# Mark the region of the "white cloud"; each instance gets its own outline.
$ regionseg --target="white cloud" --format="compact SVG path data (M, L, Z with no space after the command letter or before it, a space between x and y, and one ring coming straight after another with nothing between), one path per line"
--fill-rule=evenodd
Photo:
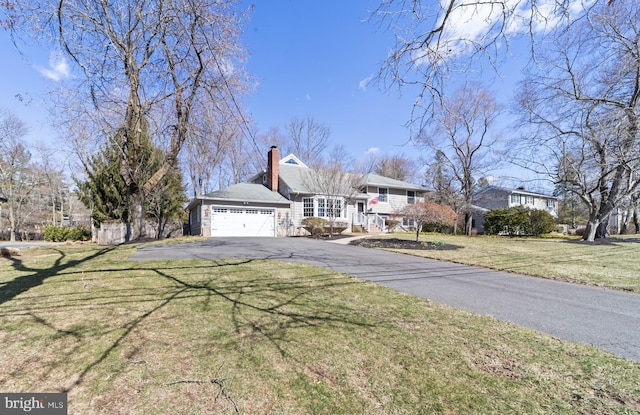
M380 151L381 150L377 147L370 147L365 153L365 155L374 155L379 153Z
M42 75L52 80L57 82L63 79L70 77L70 69L68 64L65 58L61 53L57 52L51 52L49 59L49 67L46 68L38 66L35 67Z
M374 76L373 74L363 79L359 82L359 89L366 92L367 91L367 87L371 80L372 80Z
M305 100L307 101L311 101L311 97L309 93L308 92L305 96Z
M532 14L531 0L503 0L487 2L479 2L475 0L461 0L456 3L449 16L437 47L417 53L414 57L417 64L426 63L437 64L440 60L454 57L468 53L477 45L483 46L501 31L507 38L515 35L528 33L530 24L535 33L548 32L558 26L567 16L558 9L557 0L537 0L535 13ZM570 0L567 7L570 17L583 12L588 7L592 5L596 0ZM440 0L440 6L443 10L448 7L451 0ZM443 15L437 25L442 23Z

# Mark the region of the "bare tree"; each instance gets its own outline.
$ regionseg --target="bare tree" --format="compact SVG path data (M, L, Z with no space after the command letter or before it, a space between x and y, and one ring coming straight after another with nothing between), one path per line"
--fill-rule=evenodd
M560 24L580 20L596 5L611 2L610 0L489 0L380 0L379 6L373 10L371 19L383 28L387 28L394 33L396 41L378 73L378 79L388 87L408 88L417 95L410 120L418 126L417 131L428 123L443 96L449 94L445 90L455 76L481 72L488 67L495 72L510 54L510 45L513 38L530 39L531 51L535 51L539 36L550 32Z
M380 157L374 165L373 170L376 174L398 180L405 181L416 181L418 178L418 169L415 162L402 155L393 155L391 156L386 156Z
M633 0L618 0L608 5L600 5L592 10L588 17L566 28L547 42L547 51L539 56L538 62L522 85L519 102L526 116L524 120L532 129L520 141L520 147L512 146L521 156L521 163L536 171L546 174L555 182L582 199L589 209L589 218L583 239L589 241L605 236L609 216L619 204L640 189L640 35L640 4Z
M331 131L329 126L317 121L312 117L308 117L303 119L295 118L290 121L286 128L288 142L285 146L287 152L293 153L303 161L307 165L312 166L320 162L324 151L328 148Z
M433 161L427 163L426 180L426 184L433 190L424 197L429 201L445 205L450 207L458 214L464 213L465 202L463 197L459 191L459 186L456 186L456 178L453 173L450 165L447 161L445 154L439 149L435 154ZM457 220L454 224L454 234L457 234Z
M319 197L319 216L327 218L332 236L338 220L342 218L346 219L347 204L352 202L356 195L360 193L365 177L352 171L347 166L352 165L352 161L346 152L343 146L335 146L327 158L319 161L314 169L310 169L302 179L305 186Z
M234 95L243 87L244 74L234 65L243 58L244 52L238 42L241 17L237 15L234 0L160 0L151 2L132 0L99 0L31 1L27 0L19 4L19 13L25 17L24 23L38 35L50 34L75 67L78 76L68 79L70 89L76 92L75 113L90 127L94 138L101 137L106 140L116 136L123 138L119 144L121 155L121 174L125 181L130 205L131 240L143 234L144 199L168 171L177 165L178 156L186 140L197 126L193 121L199 108L227 106L237 108ZM165 146L165 162L142 184L135 181L141 138L147 126L154 141Z
M501 111L501 107L490 92L478 85L467 84L458 90L449 98L444 98L441 105L436 109L431 130L424 130L417 136L416 141L430 149L449 170L457 182L464 201L462 210L465 214L465 231L467 235L471 235L472 221L472 211L471 207L475 190L476 178L484 176L489 168L495 167L497 161L490 156L496 151L496 144L498 137L494 130L495 121Z
M15 23L17 19L15 12L15 2L11 0L2 0L0 3L0 28L8 29L12 27Z
M419 242L419 235L424 225L446 226L445 227L453 226L457 220L457 215L451 207L433 202L421 202L413 204L407 205L395 212L394 216L407 219L413 222L416 232L416 242Z
M22 144L14 140L2 142L0 161L0 191L6 200L7 211L10 239L12 242L16 240L16 233L27 220L28 215L33 205L30 204L33 193L40 185L39 179L32 168L31 159L31 155Z
M17 116L7 109L0 109L0 196L6 199L7 209L6 213L8 217L11 241L15 241L15 237L20 207L24 202L27 196L27 186L30 189L26 174L28 165L31 157L19 140L27 133L26 125Z
M188 173L194 198L217 189L216 173L219 169L230 152L234 142L242 141L240 127L233 116L225 116L225 112L215 111L211 108L203 108L203 114L195 120L201 127L191 131L185 143L185 151L183 155L184 171Z

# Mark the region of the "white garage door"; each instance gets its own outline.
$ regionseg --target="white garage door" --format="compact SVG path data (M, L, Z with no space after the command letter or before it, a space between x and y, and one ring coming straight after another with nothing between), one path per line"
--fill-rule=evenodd
M213 207L211 215L212 236L275 236L275 209Z

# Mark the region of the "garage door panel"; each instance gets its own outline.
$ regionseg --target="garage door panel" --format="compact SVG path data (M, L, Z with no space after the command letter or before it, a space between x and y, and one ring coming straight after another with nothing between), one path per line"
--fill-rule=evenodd
M275 209L246 208L228 208L214 207L212 210L212 219L211 223L212 229L212 236L275 236Z

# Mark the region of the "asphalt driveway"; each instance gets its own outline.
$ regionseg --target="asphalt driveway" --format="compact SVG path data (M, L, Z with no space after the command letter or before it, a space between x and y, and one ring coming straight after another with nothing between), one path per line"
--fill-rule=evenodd
M402 292L513 323L547 333L560 339L592 345L609 351L619 356L640 362L640 295L572 284L496 271L359 247L302 238L213 238L205 242L174 245L158 245L141 247L130 260L177 259L210 259L229 258L274 259L305 263L332 269L384 285Z

